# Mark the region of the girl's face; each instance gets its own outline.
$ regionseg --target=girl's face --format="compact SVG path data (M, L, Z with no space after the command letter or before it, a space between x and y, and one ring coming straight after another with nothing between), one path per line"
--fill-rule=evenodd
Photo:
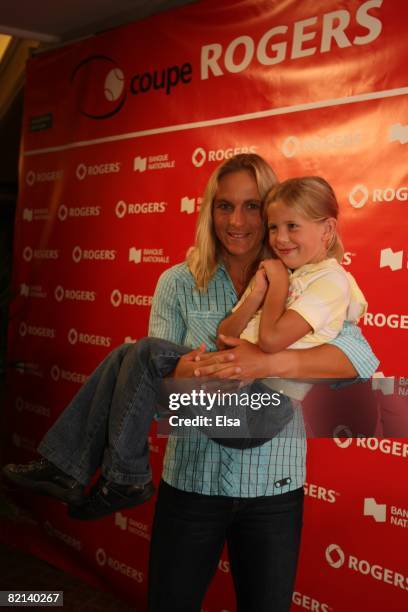
M265 230L261 213L262 207L261 199L255 179L250 173L244 170L227 174L220 179L213 203L213 221L215 233L222 247L224 254L239 257L246 262L252 262L259 253Z
M331 220L327 220L319 222L314 221L279 200L270 204L267 210L269 238L269 243L274 252L289 269L296 269L308 263L317 263L327 257L327 244L331 234L330 228Z

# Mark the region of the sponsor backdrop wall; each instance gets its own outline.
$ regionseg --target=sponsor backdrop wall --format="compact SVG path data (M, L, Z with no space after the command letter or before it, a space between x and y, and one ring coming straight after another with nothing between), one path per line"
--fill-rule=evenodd
M261 0L211 0L160 15L35 57L28 64L20 179L20 196L16 222L14 276L10 331L10 390L7 412L9 432L8 460L31 460L39 440L97 364L114 347L146 335L151 300L158 277L168 267L183 260L192 239L204 185L216 165L237 152L257 152L269 160L281 178L306 174L321 174L335 186L341 205L341 229L346 247L344 265L356 276L368 299L369 310L361 326L381 360L381 372L395 376L393 401L406 395L405 342L408 326L406 214L408 122L406 68L407 4L388 0L265 1ZM408 593L407 555L408 499L406 484L408 442L397 437L390 418L382 437L341 437L309 442L307 494L302 552L292 609L323 610L406 610ZM69 519L61 503L33 496L19 497L22 510L13 521L3 521L2 537L88 580L108 587L144 610L153 502L86 525ZM233 611L234 603L229 564L225 552L202 609L208 612ZM151 432L150 446L155 482L159 481L165 441Z

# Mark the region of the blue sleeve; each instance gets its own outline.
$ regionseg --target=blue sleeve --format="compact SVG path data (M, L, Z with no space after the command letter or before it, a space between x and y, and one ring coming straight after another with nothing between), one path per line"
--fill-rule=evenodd
M379 365L379 361L373 352L370 346L364 337L359 327L347 321L345 321L342 329L338 336L329 343L340 349L348 358L355 368L361 378L370 378L374 373Z
M185 323L180 308L176 287L176 271L172 268L163 273L160 277L157 284L153 298L149 322L149 328L148 335L151 336L164 339L177 344L183 344L186 331Z

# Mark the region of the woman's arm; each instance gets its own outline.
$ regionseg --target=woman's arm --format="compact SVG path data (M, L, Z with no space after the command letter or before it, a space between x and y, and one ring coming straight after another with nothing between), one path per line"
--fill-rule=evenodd
M299 350L288 349L273 354L264 352L257 345L235 338L228 337L223 340L232 348L217 353L202 355L196 363L195 376L213 376L219 378L249 379L273 377L306 379L311 378L355 378L359 373L344 353L338 348L327 344L309 349Z
M342 330L338 336L330 343L309 349L295 350L290 349L273 354L268 354L262 351L258 346L236 338L224 338L232 349L208 355L200 356L200 360L196 365L196 375L223 378L249 379L266 377L299 378L351 378L357 376L368 378L373 375L377 368L379 363L371 348L358 327L346 321Z

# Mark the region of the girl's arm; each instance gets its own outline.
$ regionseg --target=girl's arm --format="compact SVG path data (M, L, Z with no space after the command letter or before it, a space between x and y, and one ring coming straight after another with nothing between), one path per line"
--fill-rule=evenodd
M240 306L221 322L218 328L216 345L219 350L225 348L223 341L219 338L219 334L238 337L246 327L248 323L258 310L262 304L268 287L268 283L265 271L263 269L259 269L256 274L252 290L247 290L249 293Z
M269 353L275 353L287 348L312 331L316 332L325 329L324 339L331 340L337 335L336 329L340 330L341 326L345 319L350 298L350 282L343 270L329 267L325 270L321 270L315 278L310 280L308 285L298 298L292 302L286 311L280 317L276 317L276 311L268 312L267 308L263 309L258 344L262 350ZM270 262L265 260L264 265L268 266ZM268 295L264 306L268 306ZM271 285L273 280L269 279Z
M288 310L281 315L274 323L270 324L268 317L268 312L265 307L262 312L261 322L258 343L259 347L265 352L270 353L276 353L286 348L313 330L309 323L300 315L296 311ZM265 299L265 306L269 305Z
M285 307L289 284L288 274L286 269L280 260L265 260L262 265L266 272L269 282L269 288L263 306L259 330L258 346L265 352L270 353L275 353L284 349L310 332L312 328L308 322L300 315L296 312L290 310L286 311Z

